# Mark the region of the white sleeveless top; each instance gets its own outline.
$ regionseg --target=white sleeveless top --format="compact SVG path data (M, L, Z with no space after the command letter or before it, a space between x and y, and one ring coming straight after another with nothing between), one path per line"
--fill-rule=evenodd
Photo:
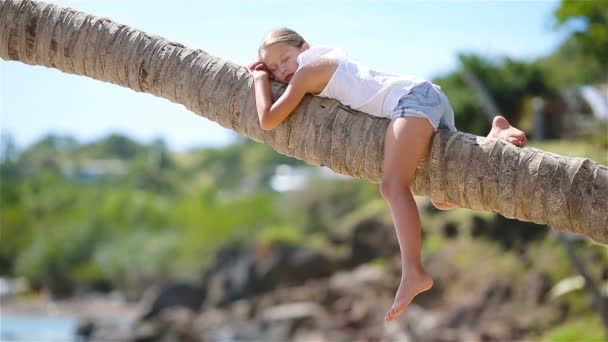
M324 89L318 96L335 99L352 108L378 117L388 117L397 105L400 98L410 92L411 88L426 81L412 76L402 76L376 71L350 58L345 50L322 46L313 46L301 53L297 58L298 66L297 72L303 67L321 58L339 60L339 65Z

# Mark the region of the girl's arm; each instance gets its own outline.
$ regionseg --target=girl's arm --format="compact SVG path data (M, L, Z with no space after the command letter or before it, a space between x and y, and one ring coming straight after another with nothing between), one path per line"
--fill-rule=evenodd
M257 69L253 69L254 85L257 111L261 128L265 130L272 130L282 123L298 105L306 94L314 89L315 81L312 75L313 71L303 68L293 76L285 91L276 102L272 103L269 75L268 71Z

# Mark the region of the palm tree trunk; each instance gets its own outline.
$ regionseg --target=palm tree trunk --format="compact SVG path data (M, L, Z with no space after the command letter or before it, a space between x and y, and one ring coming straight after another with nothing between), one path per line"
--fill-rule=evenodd
M336 101L308 95L295 112L275 130L265 131L260 128L256 112L252 80L246 68L207 54L109 20L53 5L30 0L0 0L0 58L55 68L63 71L117 84L134 90L153 94L183 105L194 112L260 142L270 145L280 153L304 160L310 164L327 166L336 172L377 182L381 179L385 129L390 121L352 110ZM601 243L608 244L608 167L583 158L569 158L531 148L518 148L501 140L480 137L465 133L440 131L435 136L429 153L419 165L413 189L415 194L431 196L434 200L454 203L466 208L495 211L506 217L549 225L555 229L583 234ZM275 97L282 93L284 86L275 83L272 90Z

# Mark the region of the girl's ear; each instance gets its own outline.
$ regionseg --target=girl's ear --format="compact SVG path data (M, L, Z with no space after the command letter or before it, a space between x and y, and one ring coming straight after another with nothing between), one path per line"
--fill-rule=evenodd
M307 43L304 43L301 48L301 52L308 50L310 47L311 46Z

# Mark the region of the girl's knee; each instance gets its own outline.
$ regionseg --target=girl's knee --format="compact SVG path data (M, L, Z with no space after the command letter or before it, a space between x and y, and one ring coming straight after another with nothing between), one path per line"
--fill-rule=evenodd
M383 178L380 184L380 191L381 195L385 200L389 200L397 196L402 194L406 191L409 191L409 185L405 183L402 179L398 178Z

